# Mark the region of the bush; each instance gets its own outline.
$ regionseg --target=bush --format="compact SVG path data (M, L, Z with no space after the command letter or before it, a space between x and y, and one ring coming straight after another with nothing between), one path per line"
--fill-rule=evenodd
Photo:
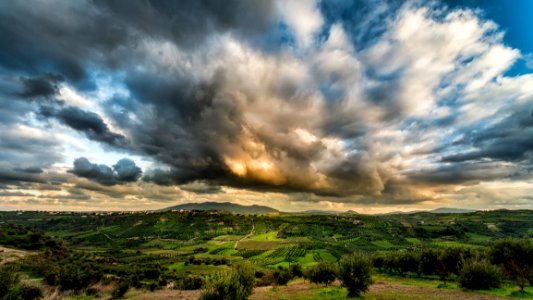
M292 277L302 277L303 275L303 271L302 267L299 263L295 263L291 265L289 269L291 274L292 274Z
M256 286L259 287L263 286L267 286L271 285L275 283L275 280L272 273L266 273L256 282Z
M203 278L199 276L189 275L178 282L178 286L177 284L178 289L183 290L194 290L201 289L204 284L204 282Z
M31 300L38 299L42 297L42 293L41 289L35 286L25 285L19 285L17 292L18 296L13 297L12 299L18 299Z
M501 272L500 268L491 264L486 260L470 260L465 262L464 262L459 278L459 283L461 287L474 290L486 289L490 289L495 287L499 287L501 278Z
M275 271L274 271L273 275L274 283L276 283L278 285L287 285L287 284L293 277L291 273L288 269L279 269Z
M368 287L372 282L372 262L366 257L360 254L352 254L352 255L344 257L340 260L339 273L339 278L348 290L348 297L358 297L362 293L368 291Z
M201 295L201 300L244 300L249 298L253 291L255 280L253 267L247 264L241 264L233 267L229 274L221 273L215 274L207 284L206 288Z
M322 262L317 265L313 266L308 269L306 276L312 283L323 284L328 285L335 280L337 271L335 266L331 263L327 262Z
M25 285L20 283L20 278L17 273L15 268L7 266L0 267L0 299L3 300L21 299L28 300L39 299L42 295L42 291L37 287Z
M130 282L128 281L121 281L117 287L112 293L112 297L115 299L120 298L122 298L128 290L130 286Z

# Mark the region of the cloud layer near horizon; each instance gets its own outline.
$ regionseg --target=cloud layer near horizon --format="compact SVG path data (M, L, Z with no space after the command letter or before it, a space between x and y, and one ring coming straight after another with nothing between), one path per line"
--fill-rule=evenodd
M278 208L292 210L308 207L335 208L364 206L379 209L450 205L465 207L531 207L533 131L533 77L531 73L510 75L505 72L526 54L503 43L503 33L496 24L469 9L450 9L439 3L364 1L355 9L325 1L196 1L189 3L162 1L57 1L14 1L0 5L0 82L0 208L101 209L141 209L176 201L227 200L268 204L273 201Z

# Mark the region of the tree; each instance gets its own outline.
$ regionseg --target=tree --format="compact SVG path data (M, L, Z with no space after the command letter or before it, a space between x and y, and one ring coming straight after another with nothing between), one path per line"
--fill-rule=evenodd
M437 272L436 267L438 263L438 254L436 250L432 249L425 249L420 255L419 272L420 272L425 275L432 275L436 273Z
M501 278L501 271L499 267L493 265L487 260L482 260L470 259L464 263L459 276L459 282L461 287L470 289L475 290L484 289L488 289L496 287L499 287Z
M336 266L329 262L321 262L317 265L313 266L309 268L307 274L307 278L313 283L321 284L325 284L326 286L335 280L337 271Z
M506 275L518 285L521 291L523 291L525 285L533 276L533 244L531 240L527 239L504 239L493 244L489 252L492 263L493 263L502 267Z
M201 295L201 300L244 300L249 298L253 291L255 280L253 267L247 264L241 264L233 267L229 273L218 273L214 275L208 283Z
M293 277L292 273L287 269L282 268L278 268L280 269L274 271L273 276L274 282L278 285L287 285L287 284Z
M403 251L399 253L398 252L396 259L397 266L399 273L403 276L406 272L410 272L415 273L419 276L420 276L420 271L418 267L420 263L420 258L417 253L413 253L412 251Z
M303 275L303 270L301 264L297 263L295 263L291 265L289 269L293 277L302 277Z
M340 260L339 273L339 278L348 290L348 297L358 297L362 293L368 291L368 287L372 282L372 263L369 258L361 254L352 254L344 257Z
M457 247L450 247L439 251L437 259L438 259L438 263L436 265L436 270L438 274L441 281L445 284L450 274L454 274L459 275L461 268L462 261L467 257L463 257L467 250Z

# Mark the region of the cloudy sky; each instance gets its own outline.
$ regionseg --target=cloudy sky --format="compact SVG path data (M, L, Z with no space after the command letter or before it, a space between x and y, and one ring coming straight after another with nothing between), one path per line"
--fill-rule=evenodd
M467 1L303 0L271 1L229 0L162 1L152 0L124 1L16 0L0 2L0 209L89 210L128 210L155 209L186 202L227 201L243 204L261 204L287 211L318 209L355 210L368 213L446 207L493 209L533 208L533 1L471 0Z

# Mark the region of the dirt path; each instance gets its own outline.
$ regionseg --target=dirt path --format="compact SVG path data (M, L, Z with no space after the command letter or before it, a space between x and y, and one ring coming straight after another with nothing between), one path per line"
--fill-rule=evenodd
M252 228L250 232L251 233L249 233L245 236L235 242L233 249L236 250L239 242L248 238L253 235L254 229L255 229L255 225L256 224L252 223Z

